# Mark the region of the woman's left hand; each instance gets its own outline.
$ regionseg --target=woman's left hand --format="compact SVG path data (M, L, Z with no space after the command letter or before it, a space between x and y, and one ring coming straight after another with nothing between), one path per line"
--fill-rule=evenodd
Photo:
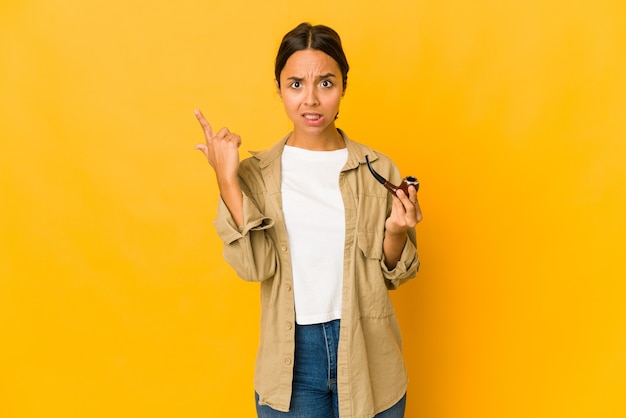
M417 197L417 192L414 186L409 186L409 197L400 189L398 190L393 198L391 214L385 221L385 237L383 241L383 251L387 268L391 270L396 266L400 258L407 239L407 231L422 220L422 214Z
M406 195L403 190L399 189L393 199L391 214L387 219L385 225L387 233L394 234L404 234L407 230L416 226L422 219L422 215L415 187L409 185L409 196Z

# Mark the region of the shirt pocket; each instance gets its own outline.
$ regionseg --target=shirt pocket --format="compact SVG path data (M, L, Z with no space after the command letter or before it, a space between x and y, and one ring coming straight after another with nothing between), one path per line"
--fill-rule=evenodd
M361 318L384 318L393 314L393 308L389 296L382 270L383 246L383 237L381 233L372 232L364 229L359 229L357 238L360 258L359 263L360 268L356 276L359 312Z

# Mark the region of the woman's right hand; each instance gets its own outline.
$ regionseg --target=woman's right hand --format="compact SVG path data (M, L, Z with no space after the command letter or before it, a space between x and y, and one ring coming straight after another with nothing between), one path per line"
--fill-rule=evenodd
M225 127L214 133L210 124L200 111L197 108L194 112L203 130L205 138L205 143L196 145L195 149L202 151L211 166L215 171L219 185L233 184L237 182L237 173L239 165L239 154L238 149L241 144L241 139L239 135L231 132Z
M239 156L238 149L241 143L239 135L232 133L225 127L214 133L210 124L198 109L194 112L203 130L205 138L205 144L196 144L195 148L203 152L209 163L215 171L218 185L222 199L228 208L235 222L241 227L243 226L243 195L238 180Z

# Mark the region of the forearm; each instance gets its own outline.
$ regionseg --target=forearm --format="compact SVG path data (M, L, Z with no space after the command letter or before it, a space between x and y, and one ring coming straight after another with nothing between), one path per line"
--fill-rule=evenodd
M401 258L406 242L407 238L407 233L392 233L386 230L385 235L383 242L383 251L385 260L385 264L389 270L394 269Z

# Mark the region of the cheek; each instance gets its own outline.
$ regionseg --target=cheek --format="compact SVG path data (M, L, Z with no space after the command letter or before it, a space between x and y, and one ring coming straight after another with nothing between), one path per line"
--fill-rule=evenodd
M300 92L296 91L291 91L285 95L283 100L286 107L293 109L294 111L304 104L302 103L306 101L305 95Z
M342 98L340 94L335 94L328 98L328 105L337 108L339 108L341 102L341 98Z
M288 111L293 110L297 106L297 102L295 101L293 97L287 96L283 96L283 104L286 110Z
M298 108L299 110L297 103L291 98L283 96L283 106L286 114L289 118L293 120L296 114L297 116L298 113Z

